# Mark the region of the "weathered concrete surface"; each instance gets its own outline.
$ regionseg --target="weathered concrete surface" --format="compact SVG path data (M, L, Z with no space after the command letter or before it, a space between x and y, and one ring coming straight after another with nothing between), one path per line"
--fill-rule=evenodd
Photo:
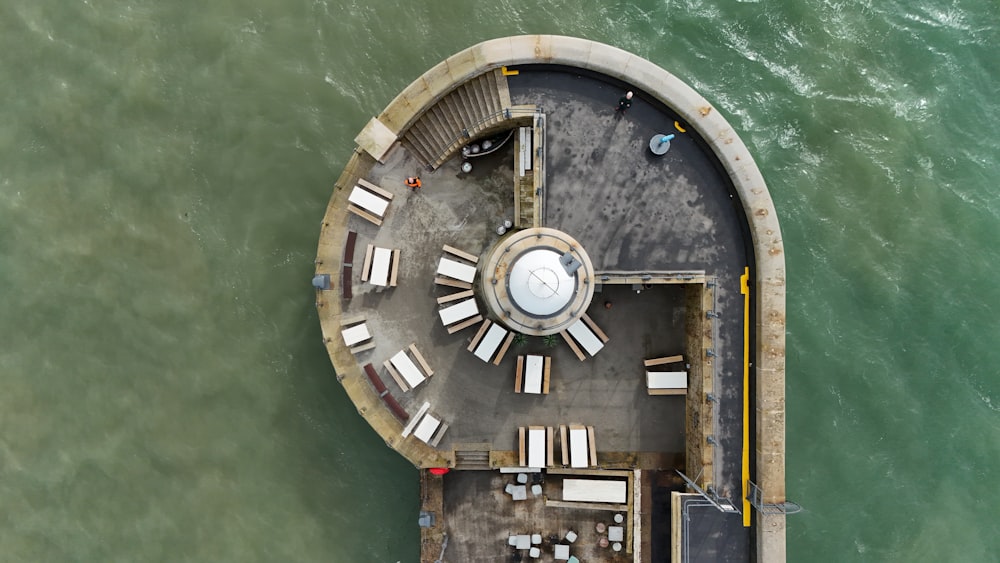
M695 134L699 135L732 183L736 204L750 220L749 235L756 283L752 284L756 315L754 330L756 337L754 395L756 402L755 480L763 487L768 502L784 501L784 266L780 232L767 189L749 153L718 111L678 79L649 62L621 50L585 40L550 36L524 36L487 41L456 55L426 73L405 90L378 116L381 123L398 135L417 116L462 80L502 65L549 63L583 68L598 72L640 91L652 113L665 110L663 117L675 117ZM455 167L444 167L425 181L425 194L398 196L386 224L380 231L354 217L348 218L344 209L345 191L360 174L382 182L385 188L416 169L402 150L385 155L386 165L376 165L365 153L357 153L340 179L326 216L319 250L317 271L321 273L339 272L338 258L348 224L359 230L359 245L374 239L386 246L401 247L403 242L415 241L423 251L404 254L404 265L411 258L434 261L439 240L470 250L490 243L491 221L511 214L502 197L491 191L489 177L477 179L488 185L471 185L479 197L462 200L461 187L446 189L453 179L463 183ZM321 321L332 361L345 387L362 413L391 446L420 466L449 463L450 452L434 450L411 438L403 441L398 438L400 425L379 402L354 360L343 348L336 321L341 311L339 299L331 298L332 292L320 292L318 299ZM376 311L376 339L380 346L361 362L376 358L376 365L407 343L409 332L383 313L398 312L423 334L440 330L434 314L433 298L436 289L429 285L405 288L401 286L384 294L357 294L347 309ZM717 376L722 395L717 423L720 445L715 454L720 492L726 493L741 482L738 465L732 462L739 452L740 409L731 408L740 398L741 371L733 369L733 360L742 356L740 335L732 322L723 324L716 341L724 365ZM599 177L612 180L603 184L630 184L631 176L608 175L609 163L620 170L629 166L647 167L651 164L628 160L649 138L643 139L633 115L643 114L644 104L636 104L625 119L611 129L599 122L592 125L599 135L595 143L606 146L602 158L593 158L588 178ZM584 236L572 231L574 222L593 213L598 204L584 196L593 192L588 182L562 186L557 181L550 187L551 205L564 196L566 204L552 207L550 218L580 240ZM646 255L665 264L704 262L724 266L709 249L713 244L684 249L684 235L677 235L677 245L666 244L647 250ZM756 528L759 558L766 561L784 561L784 519L772 516L765 524ZM627 265L629 259L643 256L642 250L633 250L633 240L623 236L590 253L598 269L602 261ZM606 212L601 222L584 220L582 224L586 234L614 233L607 229L609 217L632 218L637 211L648 211L648 196L630 199L625 195L626 206ZM739 287L732 284L730 262L719 280L717 310L732 320L742 316L737 302ZM718 178L687 178L696 191L676 181L661 194L688 195L707 199L720 196ZM628 230L664 225L663 217L671 217L674 225L691 226L682 220L697 214L668 215L672 208L698 211L696 198L668 200L662 216L629 225ZM532 412L519 410L523 405L512 406L511 420L497 420L498 429L493 439L498 446L506 439L512 448L513 436L505 427L516 418L534 418L553 410L543 402ZM476 413L493 404L503 395L473 384L467 406ZM598 449L613 449L616 442L633 446L642 438L626 437L598 431ZM666 332L668 338L655 342L655 347L684 345L683 328L675 323ZM461 344L440 347L445 363L466 354ZM466 376L490 378L481 365L466 369ZM432 202L429 179L442 186L440 200ZM647 184L656 174L641 176L637 170L633 188ZM405 275L412 279L427 280L417 267ZM421 388L448 387L435 377ZM663 233L645 233L638 238L655 241ZM662 409L676 417L683 416L682 408ZM593 393L608 391L599 386L577 389ZM409 306L422 300L430 302L424 309ZM639 311L655 310L639 299ZM420 388L405 400L415 404ZM684 154L678 150L676 166L682 166ZM626 298L621 296L611 311L617 311ZM387 379L386 383L400 399L399 390ZM559 413L561 423L575 410ZM393 222L398 220L399 234L393 235ZM617 95L607 101L602 94L600 103L613 103ZM682 319L683 305L673 307ZM712 241L717 249L726 244L720 240ZM552 171L550 179L563 178ZM588 105L587 99L581 100L581 108ZM683 428L682 418L673 419ZM725 229L727 221L716 223ZM447 371L436 365L439 374ZM618 380L607 379L604 386ZM616 336L605 327L615 342ZM510 186L509 175L503 183ZM551 105L555 114L559 105ZM666 158L676 154L673 148ZM459 441L450 432L447 437ZM598 103L592 96L589 104ZM671 174L674 179L684 175ZM726 206L716 203L719 210Z

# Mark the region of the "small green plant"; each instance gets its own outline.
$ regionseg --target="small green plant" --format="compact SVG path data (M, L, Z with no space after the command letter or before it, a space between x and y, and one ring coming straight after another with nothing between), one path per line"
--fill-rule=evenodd
M527 341L527 337L525 335L520 333L516 333L514 337L513 342L516 346L521 346L525 345Z
M550 348L555 348L558 344L558 340L555 334L544 335L543 340L545 347Z

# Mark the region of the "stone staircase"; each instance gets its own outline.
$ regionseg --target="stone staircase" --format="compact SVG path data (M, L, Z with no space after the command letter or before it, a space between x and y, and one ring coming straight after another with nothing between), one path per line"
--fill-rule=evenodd
M466 470L490 470L490 452L491 444L486 443L480 444L455 444L455 469Z
M407 130L400 141L423 165L435 170L470 140L499 125L507 119L504 113L512 107L506 77L497 69L469 80L446 95L421 115Z

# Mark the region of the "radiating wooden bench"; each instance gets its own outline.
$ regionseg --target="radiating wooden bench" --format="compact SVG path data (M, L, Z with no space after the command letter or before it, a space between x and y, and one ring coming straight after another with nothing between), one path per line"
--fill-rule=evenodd
M568 329L559 333L561 335L581 361L586 359L580 349L581 346L590 356L594 356L602 349L604 345L609 339L607 336L586 313L580 319L568 327Z
M476 270L476 266L463 263L444 256L440 258L436 272L435 284L444 285L466 289L471 289L473 283L475 278Z
M513 340L513 334L498 324L494 323L487 319L483 324L468 348L477 357L485 362L499 365Z
M466 260L474 264L478 264L478 257L466 252L448 245L443 245L443 251L447 253Z
M471 290L464 291L456 292L443 296L437 298L437 303L442 304L461 299L470 298L474 296L474 292Z
M370 182L363 179L359 179L348 198L348 210L357 215L377 225L381 226L393 197L391 193Z
M469 291L462 294L468 293L469 297L458 303L450 305L439 310L439 317L450 335L451 334L473 325L482 320L475 298L471 296L472 292Z

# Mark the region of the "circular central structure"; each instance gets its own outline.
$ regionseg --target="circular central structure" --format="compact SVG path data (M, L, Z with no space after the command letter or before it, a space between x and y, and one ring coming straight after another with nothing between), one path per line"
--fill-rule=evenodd
M519 257L511 269L508 278L508 290L512 303L526 313L537 316L548 316L562 309L572 300L575 289L575 276L568 274L560 262L560 254L550 249L531 250Z
M580 318L589 305L594 293L594 272L589 257L576 240L561 231L549 228L532 228L513 233L499 241L487 254L480 283L484 300L493 317L513 331L528 335L544 335L556 333L566 329Z

